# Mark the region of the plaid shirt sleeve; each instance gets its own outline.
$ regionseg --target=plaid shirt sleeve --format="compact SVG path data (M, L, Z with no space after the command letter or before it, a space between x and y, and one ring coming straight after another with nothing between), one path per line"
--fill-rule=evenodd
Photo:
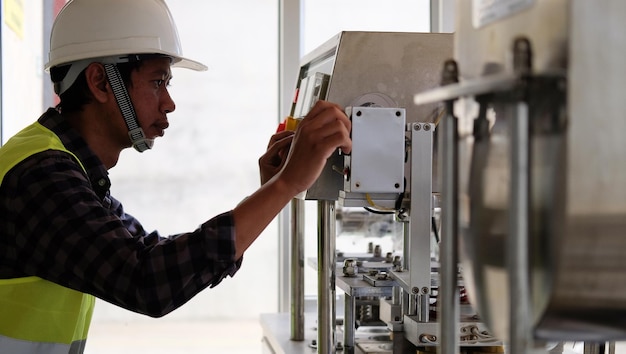
M98 198L82 169L68 154L52 151L33 156L14 168L5 178L0 191L0 235L0 278L34 275L73 289L91 294L127 309L155 317L163 316L185 303L204 288L217 285L224 277L234 275L241 265L241 259L235 259L234 226L231 212L226 212L207 221L194 231L163 238L155 232L147 233L137 220L124 212L122 205L112 197Z

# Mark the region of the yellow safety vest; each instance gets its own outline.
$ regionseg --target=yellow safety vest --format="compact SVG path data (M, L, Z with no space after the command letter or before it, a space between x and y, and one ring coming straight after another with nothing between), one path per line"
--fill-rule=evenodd
M39 353L52 354L83 353L95 302L94 297L34 276L9 279L0 279L0 353L22 354ZM66 149L58 137L53 132L36 122L23 130L9 140L4 146L0 147L0 184L8 171L17 164L33 154L51 149L64 151L76 156Z

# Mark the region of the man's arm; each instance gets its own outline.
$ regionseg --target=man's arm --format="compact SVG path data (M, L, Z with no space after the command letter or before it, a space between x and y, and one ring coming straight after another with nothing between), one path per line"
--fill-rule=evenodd
M316 181L323 169L328 158L340 148L344 153L351 153L351 142L350 138L351 122L338 105L324 101L319 101L299 125L293 139L289 153L280 170L259 189L239 204L233 211L236 240L236 257L239 258L290 200L299 193L306 190Z

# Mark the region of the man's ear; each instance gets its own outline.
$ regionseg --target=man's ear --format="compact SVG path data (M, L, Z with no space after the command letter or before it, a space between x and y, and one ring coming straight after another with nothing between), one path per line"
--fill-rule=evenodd
M87 85L95 100L101 103L106 102L109 98L110 88L106 74L103 64L99 63L91 63L85 70L85 76Z

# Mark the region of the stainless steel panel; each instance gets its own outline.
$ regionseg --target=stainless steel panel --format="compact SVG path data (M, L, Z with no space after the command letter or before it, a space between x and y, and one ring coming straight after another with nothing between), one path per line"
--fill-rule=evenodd
M511 10L509 15L499 20L480 27L474 26L472 15L482 1L468 0L456 0L456 34L454 42L455 57L459 64L461 78L469 79L500 72L513 72L511 50L513 40L521 35L528 37L533 44L535 59L533 63L534 73L541 73L565 70L567 63L567 46L570 6L571 0L536 0L529 6L520 7L519 10ZM496 0L489 3L502 3L508 1Z
M535 337L544 339L601 341L626 338L626 221L626 141L622 136L626 130L625 65L626 2L618 0L587 1L583 0L534 1L533 5L496 22L475 29L471 21L472 1L458 0L457 7L458 20L455 54L463 80L481 80L483 74L498 72L504 75L513 71L512 41L520 35L529 38L533 53L533 77L527 92L530 131L529 152L528 269L528 281L523 289L530 298L530 321ZM509 324L513 321L525 321L524 316L509 310L518 306L508 284L515 270L507 265L506 245L514 241L509 225L513 218L523 219L522 214L513 211L515 189L511 189L512 178L520 172L520 167L511 167L513 142L509 129L518 116L515 110L519 99L514 92L500 92L486 98L492 104L484 110L491 114L489 136L466 134L473 127L480 110L459 110L460 148L460 205L459 222L466 285L481 317L500 338L509 340ZM467 100L456 103L469 107Z
M405 120L405 110L400 108L364 107L353 107L350 115L352 123L352 150L349 156L346 156L344 166L349 169L349 177L344 180L344 191L362 193L400 193L404 191Z
M432 33L357 32L343 32L337 48L335 63L328 91L328 99L344 106L350 106L359 96L369 93L381 93L393 99L398 107L406 109L407 122L433 122L433 111L436 105L419 107L412 104L414 94L436 87L440 83L441 62L452 57L452 34Z
M370 32L360 31L346 31L340 33L303 58L301 64L300 81L317 73L330 75L327 92L325 99L337 103L343 107L364 105L374 103L379 106L405 108L407 123L418 122L432 123L437 118L438 104L433 104L417 106L413 104L413 96L417 93L434 88L440 83L441 62L452 57L453 35L440 33ZM343 157L334 153L330 158L317 182L307 191L306 200L337 200L339 193L343 186L343 176L336 169L343 170ZM374 102L364 102L364 96L374 100Z
M403 246L409 250L409 258L405 260L405 265L408 269L409 275L409 286L406 291L417 296L428 298L431 293L431 254L432 194L433 139L435 124L426 124L414 123L410 125L411 131L411 172L410 181L411 189L409 235L408 242ZM429 311L428 306L421 306L420 321L428 322Z
M543 336L562 336L587 339L608 338L626 338L626 220L626 141L623 136L626 131L626 101L624 97L626 72L624 61L626 54L626 2L618 0L586 1L572 1L567 106L569 117L567 140L565 207L565 221L562 238L559 242L559 256L556 260L556 275L551 302L539 332Z

